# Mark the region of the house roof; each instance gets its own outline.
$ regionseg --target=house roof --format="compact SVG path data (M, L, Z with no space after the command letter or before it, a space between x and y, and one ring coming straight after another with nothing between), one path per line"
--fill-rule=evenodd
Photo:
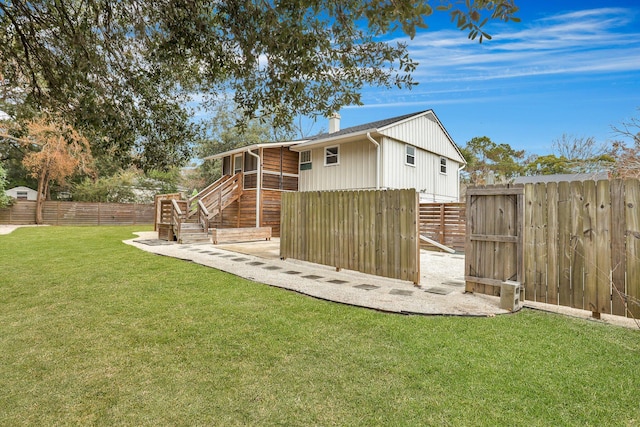
M291 148L294 151L302 151L310 148L324 145L353 137L362 136L368 133L378 133L389 127L400 123L406 120L430 113L434 114L432 110L426 110L418 112L399 116L367 123L343 129L339 131L331 133L324 133L311 137L309 141L297 145ZM444 129L438 120L438 124Z
M239 148L205 157L204 160L208 160L217 159L236 154L260 148L275 147L290 147L290 150L300 152L312 148L326 146L331 144L348 142L353 139L366 136L368 134L373 134L378 135L386 130L403 122L423 116L430 115L440 128L454 147L462 162L466 163L459 149L449 134L436 116L432 109L421 111L367 123L346 128L336 132L330 133L325 132L311 137L307 139L293 141L281 142L263 143Z
M219 153L209 156L203 158L203 160L213 160L225 157L231 155L237 154L262 148L270 148L287 147L305 142L308 140L295 140L297 141L276 142L262 143L250 145Z
M413 113L395 117L372 122L347 128L341 130L333 133L325 133L319 134L311 138L313 142L331 137L336 137L356 133L360 133L364 131L375 131L397 123L409 118L429 112L431 110L426 110L417 113Z
M357 138L366 136L368 134L382 134L388 129L410 120L429 115L442 131L453 146L461 161L466 164L464 157L455 143L449 134L435 114L433 110L430 109L394 117L347 128L331 133L323 133L312 137L309 141L298 144L289 148L293 151L304 151L313 148L318 148L332 144L337 144L344 143Z

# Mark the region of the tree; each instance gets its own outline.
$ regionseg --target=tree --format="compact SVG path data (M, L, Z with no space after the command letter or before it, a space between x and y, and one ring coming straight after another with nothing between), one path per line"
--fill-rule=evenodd
M20 138L13 137L6 129L0 134L0 138L9 139L20 142L23 146L32 149L23 157L23 164L32 176L38 180L36 211L36 224L42 224L42 208L49 193L50 183L55 182L62 183L76 171L89 171L92 159L88 142L85 138L69 125L55 122L45 117L31 120L27 125L27 136Z
M199 127L191 121L193 112L187 108L191 95L197 94L205 99L204 105L212 105L221 93L231 93L246 118L273 115L278 125L288 125L297 114L326 116L345 105L361 103L360 90L366 85L409 88L416 84L410 75L417 65L408 55L406 44L381 41L379 36L400 30L411 36L426 25L426 18L435 11L429 0L342 0L249 0L245 1L171 0L130 0L125 2L64 0L0 1L0 73L21 107L15 116L19 121L41 111L55 112L89 139L95 156L120 160L122 166L134 163L146 170L184 164L189 157L189 145L199 137ZM483 29L489 20L517 21L514 0L468 0L462 8L456 0L442 0L435 9L450 14L455 26L481 41L491 37Z
M569 160L563 156L559 157L553 154L538 156L534 155L525 162L523 171L525 175L540 175L563 174L572 173L571 165Z
M609 170L614 163L614 159L607 145L598 143L593 137L578 137L571 135L564 134L559 138L553 141L553 149L558 158L565 158L568 169L568 173L595 173Z
M491 183L495 180L500 181L506 181L516 176L520 175L523 169L520 163L523 159L525 154L524 150L514 150L510 145L505 143L501 144L496 143L486 136L472 138L461 151L467 161L467 165L465 169L469 177L470 183L476 185L483 185Z
M11 200L9 196L7 196L5 192L7 188L6 172L3 168L1 163L0 165L0 208L4 208L10 204Z
M78 201L120 203L153 203L155 195L177 192L177 185L179 174L178 168L173 168L170 172L154 171L145 172L132 168L107 177L101 177L97 179L86 178L73 187L73 199Z
M623 122L621 126L612 126L618 136L630 140L630 145L623 140L614 141L612 145L611 155L615 158L615 166L613 169L613 176L620 178L633 178L640 179L640 118L634 117L627 121Z

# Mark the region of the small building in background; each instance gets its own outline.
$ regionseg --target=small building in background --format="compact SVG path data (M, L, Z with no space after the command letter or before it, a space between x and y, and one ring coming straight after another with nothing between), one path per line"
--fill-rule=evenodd
M6 194L11 197L18 200L31 201L37 201L37 191L25 186L18 186L5 191Z

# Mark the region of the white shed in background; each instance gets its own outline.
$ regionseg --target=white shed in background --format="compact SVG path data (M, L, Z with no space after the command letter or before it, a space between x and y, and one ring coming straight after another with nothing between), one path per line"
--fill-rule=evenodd
M37 200L37 191L25 186L19 186L6 190L5 192L8 196L12 197L18 200L22 200L33 201Z

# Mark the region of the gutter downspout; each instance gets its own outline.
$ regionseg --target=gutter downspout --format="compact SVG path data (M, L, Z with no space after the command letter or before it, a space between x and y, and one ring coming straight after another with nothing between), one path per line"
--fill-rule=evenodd
M376 148L376 190L380 190L380 165L381 161L380 156L380 145L376 140L371 137L370 132L367 132L366 137L367 135L368 140L374 144Z
M247 153L256 158L258 163L257 168L256 199L256 228L260 227L260 210L261 188L261 180L262 176L261 171L261 158L259 154L254 154L251 150L247 150Z

